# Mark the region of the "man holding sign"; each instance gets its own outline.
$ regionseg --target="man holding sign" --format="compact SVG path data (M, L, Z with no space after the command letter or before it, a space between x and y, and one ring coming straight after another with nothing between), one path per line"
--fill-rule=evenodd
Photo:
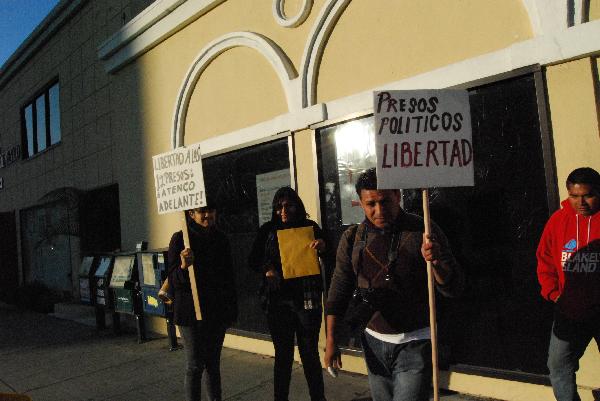
M448 296L455 295L461 290L464 282L463 273L452 255L446 238L442 231L434 225L431 236L424 236L423 218L404 212L400 206L400 192L396 190L378 190L376 169L369 169L358 178L356 189L366 219L361 224L349 227L343 234L338 247L335 269L327 301L327 341L325 359L325 366L336 368L343 367L336 343L336 328L339 316L343 316L346 310L347 321L352 326L366 326L361 339L368 371L372 397L374 401L408 400L428 400L432 373L430 331L429 324L426 261L433 262L436 287L441 294Z
M328 367L341 362L336 353L335 335L336 317L342 314L352 296L349 313L351 325L366 324L362 339L373 399L377 401L428 400L429 382L433 377L434 401L438 400L437 348L435 290L446 296L456 295L463 287L464 277L449 248L447 240L443 232L429 221L428 187L474 186L470 111L468 92L460 90L420 90L415 91L381 91L374 94L375 133L377 168L368 171L359 178L356 188L366 218L364 222L347 230L342 237L338 249L336 266L327 304L328 339L325 361ZM423 188L423 218L406 213L400 207L400 189Z

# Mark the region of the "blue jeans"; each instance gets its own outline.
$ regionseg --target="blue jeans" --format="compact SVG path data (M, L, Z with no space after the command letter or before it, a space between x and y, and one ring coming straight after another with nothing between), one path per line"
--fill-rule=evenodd
M187 401L201 401L201 381L205 368L207 374L206 381L207 399L211 401L221 401L221 390L220 357L226 329L225 325L220 322L210 322L202 320L191 326L179 326L180 331L184 340L184 346L187 364L184 382L184 388Z
M581 401L577 391L576 378L576 373L579 368L579 360L583 355L592 338L595 337L600 348L600 332L595 332L591 330L583 325L554 321L549 347L549 354L547 364L550 374L550 378L554 394L557 401ZM560 323L559 336L555 334L557 327ZM565 329L564 326L572 326Z
M428 401L432 377L431 344L430 340L421 340L400 344L395 344L382 341L365 332L362 336L362 344L368 372L368 377L373 401Z

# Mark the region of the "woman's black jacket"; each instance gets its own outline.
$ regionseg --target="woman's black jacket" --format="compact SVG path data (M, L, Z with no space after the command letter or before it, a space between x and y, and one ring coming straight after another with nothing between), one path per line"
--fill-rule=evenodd
M228 327L236 320L238 311L230 245L226 235L214 227L205 228L191 221L188 226L190 241L190 247L194 254L194 262L202 319L206 321L220 322ZM188 326L195 322L195 315L188 269L181 269L181 262L180 253L184 248L182 230L173 234L169 246L168 256L169 270L169 293L174 301L174 324L182 326Z

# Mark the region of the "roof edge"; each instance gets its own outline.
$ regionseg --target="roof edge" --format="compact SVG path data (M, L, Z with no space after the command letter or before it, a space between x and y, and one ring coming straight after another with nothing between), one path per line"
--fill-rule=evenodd
M37 26L5 62L0 69L0 89L2 89L19 70L21 66L31 59L42 46L47 43L66 22L86 4L90 0L61 0L41 22Z

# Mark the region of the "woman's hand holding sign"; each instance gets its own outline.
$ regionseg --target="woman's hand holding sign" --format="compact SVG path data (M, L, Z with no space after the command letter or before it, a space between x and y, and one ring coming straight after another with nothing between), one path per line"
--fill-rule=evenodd
M194 259L193 251L189 248L187 248L180 252L181 262L181 269L186 269L190 266L193 265Z
M322 239L314 239L309 245L309 246L311 249L315 249L319 252L323 252L325 249L325 241Z

